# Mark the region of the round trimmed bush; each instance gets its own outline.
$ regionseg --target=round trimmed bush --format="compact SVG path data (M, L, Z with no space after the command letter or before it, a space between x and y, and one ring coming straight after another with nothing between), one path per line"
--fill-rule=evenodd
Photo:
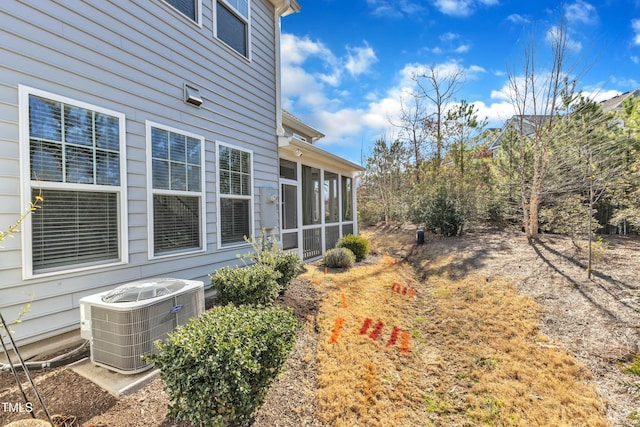
M335 248L329 250L324 253L323 258L324 265L330 268L348 268L352 267L355 262L356 258L352 251L346 248Z
M336 246L338 248L345 248L350 250L355 256L357 260L361 260L367 257L370 251L370 246L369 241L365 238L361 236L356 236L352 234L349 234L340 238Z
M270 265L260 264L255 264L247 267L224 267L217 270L214 274L210 274L212 288L216 290L216 296L218 301L222 304L232 303L236 305L252 304L261 305L268 305L274 302L280 293L281 286L278 282L282 275Z
M261 405L269 388L285 361L294 344L299 324L290 310L271 307L263 308L248 306L237 307L231 304L223 307L218 306L193 319L189 323L174 330L165 341L155 341L158 353L145 357L161 370L161 377L168 389L171 402L169 406L169 416L178 421L187 421L200 426L241 426L247 424L256 408Z

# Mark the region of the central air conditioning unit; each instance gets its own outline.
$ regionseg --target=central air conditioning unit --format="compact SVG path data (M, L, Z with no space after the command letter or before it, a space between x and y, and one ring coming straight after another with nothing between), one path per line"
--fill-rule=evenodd
M122 374L134 374L150 369L153 365L144 361L142 355L156 353L153 342L164 338L179 325L185 324L192 318L204 313L204 282L169 278L163 278L125 284L112 290L88 296L80 299L81 337L90 341L91 361L97 365Z

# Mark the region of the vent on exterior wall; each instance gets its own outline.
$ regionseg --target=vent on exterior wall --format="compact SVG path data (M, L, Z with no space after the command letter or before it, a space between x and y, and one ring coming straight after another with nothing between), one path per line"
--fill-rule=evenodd
M202 105L203 101L202 97L201 97L198 89L185 83L184 90L184 98L185 102L193 105L198 107Z
M149 281L132 282L109 291L88 296L80 299L81 336L90 341L91 361L97 365L122 374L134 374L150 369L153 365L143 360L142 355L155 353L154 341L164 338L179 325L185 324L192 318L204 313L204 282L167 278Z
M294 138L303 142L308 142L307 138L303 136L296 133L292 133L293 138Z

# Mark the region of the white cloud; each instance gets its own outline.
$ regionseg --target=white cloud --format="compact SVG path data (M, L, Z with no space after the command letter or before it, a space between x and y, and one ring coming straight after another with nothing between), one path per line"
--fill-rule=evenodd
M460 38L460 35L455 33L449 32L448 32L441 34L439 37L440 40L444 42L451 42L456 40Z
M434 6L442 13L447 15L458 16L468 16L472 14L473 10L473 2L470 0L434 0Z
M609 80L613 84L617 86L625 88L629 90L634 90L640 87L640 82L634 79L630 78L619 78L615 76L611 76Z
M376 54L372 48L365 44L364 47L349 48L347 60L345 67L351 75L356 76L367 72L372 65L377 62Z
M294 64L301 64L310 56L316 56L322 58L326 61L331 63L336 62L336 58L330 50L320 42L313 41L307 37L298 37L288 34L283 34L281 38L281 50L283 62Z
M506 19L510 22L517 25L525 25L531 23L531 19L523 15L517 14L510 14Z
M470 48L471 50L471 45L469 44L461 44L463 45L459 45L455 50L454 48L454 52L460 54L469 52Z
M503 123L515 114L513 104L507 101L501 101L488 104L481 101L472 102L477 111L477 115L479 119L487 118L488 123L488 127L502 127Z
M566 33L562 35L560 28L556 26L550 27L545 36L545 40L550 44L556 43L560 37L566 37L566 48L571 51L578 52L582 50L582 43L573 39Z
M302 66L309 58L318 57L324 64L335 63L333 54L321 43L312 41L307 38L301 38L287 34L283 34L281 39L282 75L282 90L284 98L296 98L300 104L308 106L320 104L327 104L329 101L324 94L324 88L323 81L327 81L321 76L315 76L306 71Z
M367 0L367 4L371 9L373 14L380 17L392 18L396 19L408 16L415 16L424 11L424 8L419 1L405 0Z
M599 88L591 89L592 90L587 89L582 92L582 95L596 102L601 102L612 98L621 94L621 92L617 90L606 90Z
M565 16L570 23L595 24L598 20L598 14L596 8L591 4L582 0L577 0L575 3L569 4L565 7Z
M494 6L499 4L499 0L432 0L434 5L441 13L452 16L466 17L472 15L479 6Z
M342 59L320 42L315 42L307 38L283 34L282 39L282 86L283 106L306 122L327 136L317 143L324 146L356 146L364 141L368 143L381 135L393 133L392 122L398 124L402 100L407 100L415 86L414 76L425 73L430 66L426 64L416 63L405 64L395 75L386 88L379 87L365 94L352 106L347 107L351 94L344 80L344 76L365 74L377 59L372 48L366 44L360 47L347 49L347 54ZM452 60L436 65L436 73L442 78L451 74L464 73L468 79L474 79L487 72L484 68L474 65L465 68L459 61ZM331 74L313 71L337 65L339 70ZM330 80L329 75L343 77Z
M635 19L631 21L631 26L635 34L634 37L634 44L636 45L640 45L640 19Z
M466 41L462 40L460 35L456 33L450 32L442 33L438 38L441 43L440 45L432 48L427 48L427 50L437 55L443 54L447 52L458 54L463 54L468 52L472 49L472 44Z

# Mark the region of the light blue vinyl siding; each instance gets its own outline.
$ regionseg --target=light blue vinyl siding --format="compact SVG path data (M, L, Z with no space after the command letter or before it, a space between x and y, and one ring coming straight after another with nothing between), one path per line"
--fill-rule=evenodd
M0 228L6 229L23 211L29 195L21 194L21 174L27 171L20 163L19 85L29 87L125 114L126 127L126 172L128 241L122 243L130 258L126 265L23 279L22 236L1 243L0 254L0 308L7 319L15 318L14 311L32 301L32 309L22 323L14 328L19 343L26 343L77 328L79 323L78 301L81 297L130 281L160 276L202 280L208 285L207 275L216 267L235 263L237 249L217 249L216 158L215 140L252 151L254 186L277 188L276 96L274 35L276 30L273 7L268 0L251 0L250 60L236 53L213 36L213 0L202 0L202 23L198 25L161 1L71 0L66 1L6 2L0 9L0 202ZM147 175L145 120L166 124L204 137L204 151L206 211L206 251L200 254L149 260L148 248ZM197 108L182 101L185 82L197 86L204 103ZM253 223L254 231L260 230L258 204L254 202Z

